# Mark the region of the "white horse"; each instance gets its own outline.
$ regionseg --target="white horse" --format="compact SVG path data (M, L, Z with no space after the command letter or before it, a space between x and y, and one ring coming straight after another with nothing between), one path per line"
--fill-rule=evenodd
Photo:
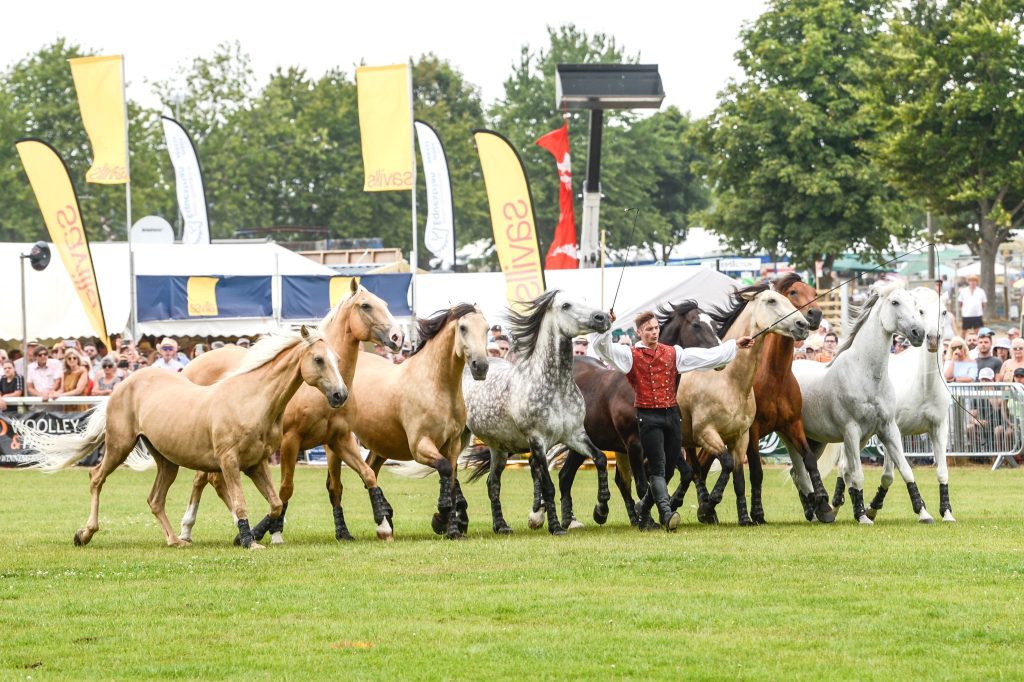
M916 347L924 343L925 333L920 305L902 285L889 283L876 287L861 310L850 335L840 348L835 359L828 366L812 361L793 362L793 371L803 394L802 414L806 433L818 457L828 443L843 443L854 516L861 524L873 524L865 510L863 492L863 472L860 462L860 452L870 437L877 434L890 456L894 459L907 486L915 512L923 523L932 521L918 490L913 473L903 453L899 429L896 420L896 396L889 375L889 351L894 333L900 333ZM792 460L798 484L805 495L812 492L811 482L799 457Z
M920 287L910 291L923 314L926 333L926 344L889 356L889 370L896 398L896 422L903 436L928 434L933 450L940 491L940 516L944 521L954 522L949 496L946 454L948 435L948 420L951 397L943 377L937 353L949 313L942 305L939 296L933 289ZM874 521L893 479L894 460L886 451L880 486L867 511L868 517ZM844 468L840 464L840 477Z

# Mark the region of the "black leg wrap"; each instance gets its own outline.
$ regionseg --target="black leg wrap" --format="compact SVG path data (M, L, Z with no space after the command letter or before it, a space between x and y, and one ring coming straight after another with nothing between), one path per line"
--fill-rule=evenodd
M750 514L753 522L757 524L766 524L767 522L765 518L760 491L752 491L751 504L751 509Z
M755 525L748 512L745 496L737 498L737 506L738 522L740 526L746 526Z
M864 504L863 491L850 487L849 489L849 493L852 504L854 519L859 522L862 516L866 516L866 510Z
M836 479L835 489L832 500L832 507L837 509L843 505L845 501L844 490L845 483L841 476Z
M567 494L563 494L561 500L562 519L561 524L564 529L568 529L571 524L575 519L572 498Z
M939 484L940 504L940 510L939 508L940 515L944 516L947 511L952 512L951 502L950 500L948 484Z
M378 487L368 489L372 512L375 523L380 524L387 518L389 518L389 511L393 514L386 502L382 490Z
M283 533L286 513L289 504L286 501L282 506L282 510L277 519L274 519L270 529L270 533Z
M814 506L812 498L798 489L798 494L803 510L804 515L807 521L812 521L814 517Z
M455 487L456 509L460 511L466 511L468 508L468 503L462 492L460 483L457 479L455 482Z
M879 510L883 508L884 500L887 494L888 489L880 485L877 490L875 495L870 504L871 509Z
M237 523L238 531L238 544L246 549L250 548L253 543L253 535L249 523L247 519L239 519Z
M353 538L348 529L344 517L343 510L340 506L332 508L335 528L335 536L337 541L351 541Z
M920 493L916 482L909 482L906 484L911 500L913 509L915 513L920 513L925 507L925 503Z
M272 530L273 520L268 516L263 517L251 531L253 538L258 541L262 540L266 533Z

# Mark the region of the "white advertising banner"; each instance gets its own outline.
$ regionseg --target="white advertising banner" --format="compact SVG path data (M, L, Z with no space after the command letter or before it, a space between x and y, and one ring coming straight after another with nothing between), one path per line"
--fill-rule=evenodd
M162 120L166 143L175 170L177 200L183 223L182 244L210 244L210 236L206 202L202 175L197 153L190 137L183 127L176 120L163 115Z
M440 140L432 127L425 123L417 120L415 126L419 149L423 165L426 184L428 209L426 221L424 244L433 255L441 260L445 269L455 264L454 209L449 172L445 153Z

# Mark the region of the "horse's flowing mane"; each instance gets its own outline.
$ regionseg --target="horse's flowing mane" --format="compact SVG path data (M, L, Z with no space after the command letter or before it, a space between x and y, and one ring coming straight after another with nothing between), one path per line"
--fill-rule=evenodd
M773 287L776 292L783 293L795 283L803 281L801 275L795 272L791 272L781 276L775 281Z
M281 353L304 341L308 345L323 339L320 329L312 329L307 327L308 338L304 339L299 331L287 330L277 330L263 335L258 342L251 346L246 352L239 366L222 377L221 381L250 372L266 364L275 358Z
M331 308L321 321L318 326L321 331L326 330L328 326L332 323L334 319L339 313L340 309L360 292L365 290L362 285L358 285L357 291L346 296L339 301L335 306Z
M657 320L662 327L666 326L674 320L678 318L683 318L691 311L698 308L698 302L688 299L676 304L670 302L659 306L656 310Z
M428 342L439 334L449 322L479 311L474 305L466 303L459 303L448 309L438 311L428 318L418 318L417 323L420 340L412 354L418 353Z
M839 346L833 359L829 366L833 364L840 354L851 347L853 341L870 316L872 310L879 300L883 299L895 290L904 287L901 283L895 282L877 283L871 287L871 292L866 302L861 307L851 306L851 311L855 316L854 324L850 333Z
M706 312L716 324L715 332L719 338L723 338L727 331L738 318L749 302L742 297L744 294L751 293L759 294L770 289L767 280L735 291L731 295L732 306L728 309L712 308Z
M514 353L523 360L529 359L535 351L544 317L551 307L555 297L560 292L556 288L543 294L532 301L521 304L523 312L518 312L512 309L508 311L509 326L514 338Z

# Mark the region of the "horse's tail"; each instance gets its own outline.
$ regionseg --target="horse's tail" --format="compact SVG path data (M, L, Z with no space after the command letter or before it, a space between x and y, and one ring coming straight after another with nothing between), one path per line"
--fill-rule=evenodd
M838 469L841 476L844 472L844 446L839 443L831 443L826 446L818 460L819 473L822 479L826 478L834 469Z
M135 471L144 471L155 467L155 461L149 452L143 438L139 438L135 446L123 464Z
M483 446L480 446L471 448L462 455L461 459L467 469L473 469L468 479L469 484L488 475L490 471L492 459L492 454L490 448Z
M403 478L423 479L438 472L435 468L411 460L409 461L394 461L388 470Z
M14 430L22 436L24 447L35 452L32 458L33 466L46 471L51 472L72 466L91 454L105 443L108 402L105 401L85 414L86 425L83 430L62 435L49 433L29 426L20 420L13 420Z
M546 455L547 465L549 470L554 470L559 463L564 461L564 457L568 455L569 451L569 447L564 444L557 444L549 449Z

